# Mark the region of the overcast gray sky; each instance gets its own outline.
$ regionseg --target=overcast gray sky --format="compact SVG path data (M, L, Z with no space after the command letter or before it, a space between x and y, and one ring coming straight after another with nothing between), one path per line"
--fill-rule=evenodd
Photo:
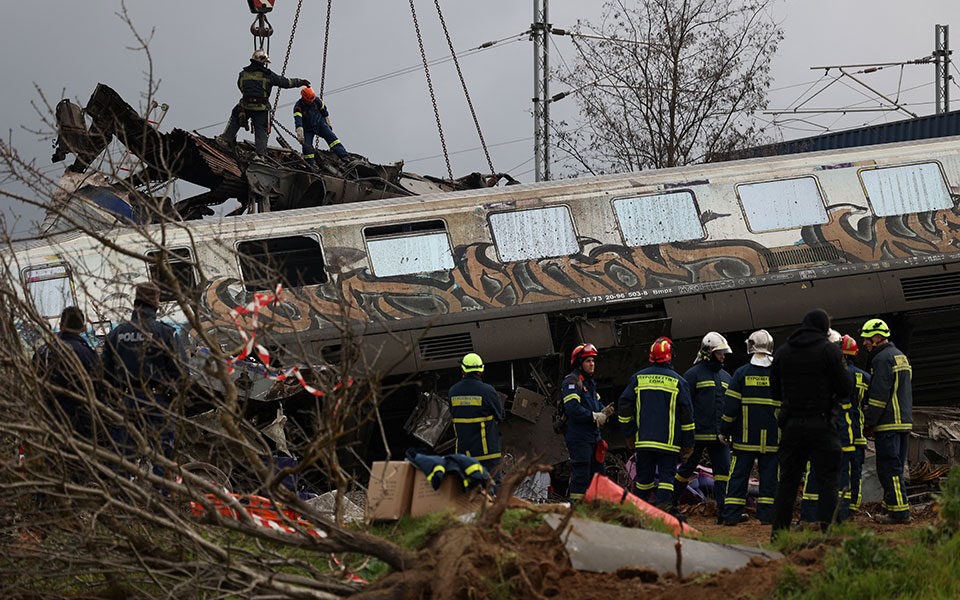
M381 163L404 160L409 171L444 176L446 171L423 70L365 85L356 84L421 64L408 2L397 0L334 0L325 96L338 135L349 150ZM0 131L24 157L34 159L44 172L57 177L65 164L50 165L51 140L27 131L42 126L30 102L38 102L35 83L53 104L64 95L85 104L98 81L109 84L137 108L150 66L118 14L119 0L5 2ZM809 70L810 66L907 60L928 55L933 49L935 23L954 25L954 46L960 47L960 5L956 0L875 1L831 0L784 0L774 6L774 17L782 23L786 36L773 63L772 109L789 106L824 73ZM160 83L156 98L171 107L159 129L183 128L207 135L218 134L237 99L236 76L253 49L249 27L253 19L244 1L165 2L130 0L126 4L134 26L150 40L154 78ZM523 33L532 21L533 0L440 0L457 52L474 48L487 41L508 38L492 48L460 60L496 170L510 172L522 181L533 181L531 109L533 48ZM455 177L487 168L454 68L449 62L430 69ZM286 75L309 78L319 88L326 1L305 0ZM900 119L903 114L859 113L788 122L773 132L788 139L840 128ZM921 116L934 112L933 66L907 66L901 76L900 95ZM432 1L417 0L418 15L429 60L450 56ZM601 1L549 0L552 25L570 29L579 19L598 20ZM272 67L280 72L297 0L279 0L269 18L276 31L272 40ZM43 215L21 202L0 198L9 229L25 234ZM837 82L808 106L845 106L868 99L858 91ZM896 96L901 69L889 68L863 77L873 88ZM574 57L571 43L561 36L552 49L552 64L561 68ZM290 127L290 104L298 97L292 89L281 94L280 118ZM577 108L572 98L554 105L554 114L563 115ZM960 86L952 85L952 94L960 109Z

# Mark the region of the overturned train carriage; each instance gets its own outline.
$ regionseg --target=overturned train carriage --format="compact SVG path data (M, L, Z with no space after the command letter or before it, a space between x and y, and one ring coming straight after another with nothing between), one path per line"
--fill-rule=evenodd
M442 394L457 376L457 361L465 352L479 352L488 364L486 379L503 392L514 414L504 426L507 446L516 452L557 451L562 442L550 432L549 415L543 404L567 366L564 356L578 341L589 340L601 348L601 392L611 401L631 373L643 364L650 341L664 333L678 340L676 366L683 371L693 360L698 339L709 329L724 332L735 345L734 365L745 360L741 340L755 328L769 328L779 343L807 309L820 306L831 312L840 331L855 333L863 319L880 314L890 320L896 342L911 355L919 403L956 403L959 378L953 341L960 332L960 137L713 164L610 176L371 201L111 231L106 236L121 247L152 256L162 238L170 251L164 255L179 282L199 300L203 327L232 343L237 333L229 311L248 302L253 292L272 289L279 278L289 289L281 302L261 310L262 338L279 362L336 363L343 353L343 328L362 335L359 351L392 391L383 409L394 440L402 440L402 426L424 391ZM65 303L77 302L90 315L97 333L103 336L127 310L133 283L151 276L149 263L124 256L83 234L70 234L15 245L10 258L41 314L54 318ZM170 320L182 319L175 302L164 305Z

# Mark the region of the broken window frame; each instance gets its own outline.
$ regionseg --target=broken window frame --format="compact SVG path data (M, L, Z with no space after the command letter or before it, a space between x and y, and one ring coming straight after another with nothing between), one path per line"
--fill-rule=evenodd
M157 284L160 289L160 302L176 301L178 298L175 292L172 282L161 281L159 266L154 259L159 255L166 255L166 262L179 285L182 294L187 297L193 297L200 287L193 254L189 248L183 247L176 247L167 249L147 252L149 276L151 281Z
M73 280L73 273L69 263L62 261L57 262L25 267L21 273L22 279L27 296L39 315L44 318L52 318L59 317L67 306L77 306L76 292ZM66 280L66 289L62 284L56 288L51 288L55 292L59 292L59 298L54 299L60 305L51 312L45 309L45 304L42 299L48 297L48 293L35 294L36 285L59 280ZM42 285L44 290L51 289L48 285ZM42 272L38 275L30 275L35 272ZM50 273L42 274L45 270ZM58 269L62 271L53 272Z
M935 160L911 164L877 167L858 170L858 177L873 214L879 217L885 217L952 209L955 203L950 193L950 188L941 164ZM915 183L925 187L921 193L912 195L906 194L895 194L903 189L903 184ZM910 177L912 171L920 178L897 177L901 173ZM930 184L939 189L928 190L925 184ZM912 200L917 207L907 206ZM919 206L923 201L927 201L928 206ZM938 204L931 203L930 200L939 200ZM884 189L891 191L884 195Z
M500 261L504 263L569 256L581 252L579 238L569 206L561 204L530 209L496 212L488 214L488 223L492 239ZM498 230L503 234L507 224L498 222L511 217L522 228L528 230L520 233L531 240L531 250L526 250L524 246L515 243L506 235L498 235ZM566 232L555 226L562 224L559 219L555 224L545 219L538 223L529 218L536 214L555 213L560 211L565 215ZM523 219L527 219L526 223L518 222ZM548 232L556 235L546 235Z
M623 243L630 247L637 247L703 239L705 234L695 193L691 190L683 189L650 194L635 195L612 199L612 204ZM681 208L683 220L680 227L670 229L664 226L665 221L676 223L676 219L668 218L667 212L673 208L661 212L664 218L655 222L650 216L649 207L638 206L635 210L626 203L635 203L656 202L660 199L658 208L678 206L678 201L684 202ZM644 227L649 231L641 231ZM695 227L688 226L695 223Z
M276 236L251 238L238 241L235 245L239 270L245 290L249 292L272 291L278 282L289 288L297 288L325 284L329 279L325 266L321 237L313 233L306 232ZM286 241L291 241L300 238L308 240L316 245L317 256L312 260L308 253L314 250L313 246L290 249L277 248L276 245ZM275 264L266 264L267 270L276 270L277 277L273 277L268 280L261 271L264 267L262 260L263 256ZM293 254L297 258L297 262L276 264L275 256ZM253 253L243 250L253 244L263 244L263 252ZM291 270L300 265L306 265L307 269L298 272ZM291 279L291 274L297 276ZM274 247L269 247L272 242Z
M454 268L453 253L446 222L441 219L365 227L362 232L366 246L369 265L374 277L391 277L434 273L448 271Z
M735 188L748 230L753 233L762 233L796 229L806 226L821 225L829 222L824 193L817 178L810 175L737 184ZM813 198L795 194L789 199L799 209L790 207L790 202L782 202L785 196L759 192L760 188L765 186L769 189L775 186L797 182L805 182L809 180L814 186L818 201L801 207L798 201L808 201ZM777 222L771 222L770 218L776 218Z

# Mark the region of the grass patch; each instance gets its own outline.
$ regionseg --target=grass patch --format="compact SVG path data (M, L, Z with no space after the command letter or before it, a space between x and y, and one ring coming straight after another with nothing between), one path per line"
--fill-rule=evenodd
M789 566L784 569L774 597L789 600L860 600L866 598L901 598L946 599L960 598L960 579L956 575L960 570L960 470L954 467L943 485L937 499L937 510L942 520L929 529L911 530L880 536L870 531L856 530L852 531L834 530L831 535L790 533L777 540L781 550L787 552L814 545L820 535L820 542L836 545L827 553L822 570L806 578Z

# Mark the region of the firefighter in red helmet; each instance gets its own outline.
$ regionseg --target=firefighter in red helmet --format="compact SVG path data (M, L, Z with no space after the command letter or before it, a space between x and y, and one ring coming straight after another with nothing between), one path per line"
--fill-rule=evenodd
M582 499L595 473L605 474L602 455L603 445L600 429L605 423L611 411L604 412L594 377L598 352L594 344L586 343L578 346L571 352L571 364L572 370L561 382L561 392L564 412L567 418L564 435L571 463L571 474L568 492L569 497L573 502Z
M691 455L694 444L694 424L690 390L687 381L672 368L672 341L666 337L660 337L652 344L649 354L650 366L634 374L619 398L617 411L619 423L629 446L635 448L636 464L635 493L646 501L656 488L655 503L663 509L673 508L675 478L677 463Z

